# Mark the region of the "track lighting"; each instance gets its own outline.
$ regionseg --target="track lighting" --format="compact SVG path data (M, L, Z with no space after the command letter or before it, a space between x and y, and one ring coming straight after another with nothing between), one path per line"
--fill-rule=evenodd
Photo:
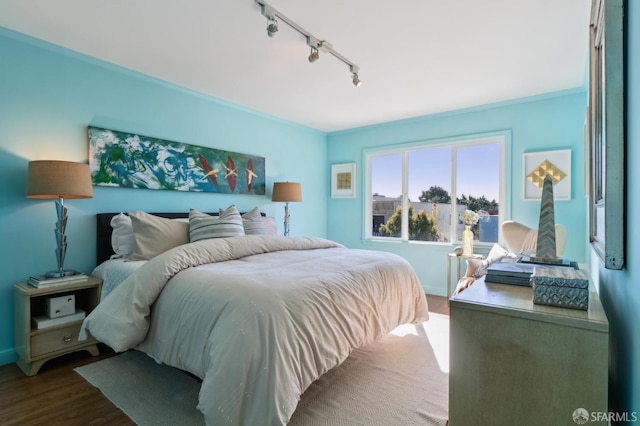
M352 80L353 84L357 87L360 87L362 83L362 82L359 78L357 73L353 73L355 74L352 74L353 79Z
M269 37L274 37L278 30L278 23L276 19L274 18L270 18L268 22L267 29L267 33Z
M352 76L352 82L358 88L362 83L358 75L359 67L352 62L333 49L332 44L324 40L320 41L309 32L262 0L255 0L256 3L260 5L262 15L268 19L267 32L269 37L274 37L278 29L278 21L275 19L278 18L305 37L307 45L311 47L311 51L308 59L311 64L319 59L319 51L330 54L348 66L349 66Z
M312 63L319 59L319 53L317 48L313 47L311 47L311 52L308 58L309 62Z
M362 83L361 79L360 81L358 74L360 68L355 65L351 65L350 67L350 71L352 74L352 81L355 87L360 87Z

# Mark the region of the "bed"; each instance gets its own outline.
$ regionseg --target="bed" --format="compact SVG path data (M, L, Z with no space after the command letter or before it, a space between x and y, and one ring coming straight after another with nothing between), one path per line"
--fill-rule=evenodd
M102 300L82 325L81 338L91 335L119 352L131 349L141 350L159 361L188 372L202 379L198 408L204 414L207 424L286 424L295 410L300 397L308 386L326 372L343 362L354 349L377 340L400 324L421 322L429 319L426 298L419 281L407 261L390 253L350 249L326 239L257 234L204 239L179 245L143 261ZM115 214L98 215L98 251L101 261L110 256L104 239L110 232L106 225Z

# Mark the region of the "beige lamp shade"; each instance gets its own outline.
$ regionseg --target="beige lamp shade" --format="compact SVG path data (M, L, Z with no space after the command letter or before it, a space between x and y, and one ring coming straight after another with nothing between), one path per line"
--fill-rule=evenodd
M31 161L28 166L27 187L26 196L29 198L50 199L62 197L66 199L93 198L93 190L89 166L85 164L73 162L48 160L42 160L40 161Z
M275 182L273 188L272 201L285 202L302 202L301 184L294 182Z

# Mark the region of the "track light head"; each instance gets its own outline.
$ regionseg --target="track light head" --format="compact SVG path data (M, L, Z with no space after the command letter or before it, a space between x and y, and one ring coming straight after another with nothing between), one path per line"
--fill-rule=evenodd
M308 58L309 62L312 63L318 60L319 58L319 52L317 48L311 47L311 52Z
M270 18L268 22L267 29L267 33L269 37L274 37L278 30L278 23L276 19L274 18Z
M353 73L352 76L353 77L352 80L353 84L357 87L360 87L362 83L362 82L359 78L357 73Z

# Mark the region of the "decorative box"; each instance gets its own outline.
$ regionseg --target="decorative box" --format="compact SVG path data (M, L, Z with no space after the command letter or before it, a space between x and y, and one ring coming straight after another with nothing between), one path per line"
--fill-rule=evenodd
M531 282L533 289L533 304L547 305L584 310L588 310L589 298L589 280L583 272L570 267L544 267L536 266L531 277Z
M49 318L57 318L62 316L74 314L76 310L75 309L75 294L69 294L61 296L53 297L49 297L45 298L45 315Z

